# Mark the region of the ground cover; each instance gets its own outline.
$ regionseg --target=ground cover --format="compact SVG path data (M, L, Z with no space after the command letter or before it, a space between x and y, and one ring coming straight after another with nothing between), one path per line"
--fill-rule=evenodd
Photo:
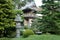
M3 40L60 40L60 35L32 35L26 38L20 37L22 38L7 38L5 39L3 38L4 39L0 38L0 40L2 39Z

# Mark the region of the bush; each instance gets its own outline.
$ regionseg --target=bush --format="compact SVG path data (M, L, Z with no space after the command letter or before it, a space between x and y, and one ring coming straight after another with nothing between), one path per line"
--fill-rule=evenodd
M32 30L28 29L26 29L23 33L23 37L27 37L31 35L34 35L34 32Z
M16 36L16 32L11 31L9 35L6 37L11 38L17 37Z
M28 29L28 26L24 26L24 29Z
M7 27L9 28L4 28L4 30L0 30L0 38L4 37L8 37L11 38L16 36L16 28L14 27Z

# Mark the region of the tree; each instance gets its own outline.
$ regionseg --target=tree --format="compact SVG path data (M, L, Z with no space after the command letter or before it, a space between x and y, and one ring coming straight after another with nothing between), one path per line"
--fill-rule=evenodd
M46 5L42 5L43 10L42 13L44 16L43 17L43 21L44 27L46 32L56 32L60 30L60 20L59 22L60 18L59 19L60 15L59 6L60 8L59 4L60 6L59 2L53 2L56 0L47 0L44 4Z
M56 2L54 1L56 0L43 0L43 4L45 5L42 5L42 11L39 13L43 15L41 21L37 23L43 23L41 24L40 25L40 30L43 32L48 32L55 33L59 33L60 31L60 10L59 12L60 8L60 4L59 3L60 1Z
M41 19L42 21L41 17L38 17L34 19L32 23L31 29L34 31L41 31L42 27L40 30L40 26L41 28L43 24L42 25Z
M16 27L15 26L15 21L14 23L15 16L14 9L12 8L14 8L12 3L14 2L11 0L0 0L0 29L3 33L5 37L7 34L5 34L8 30L8 28ZM7 28L7 31L6 30Z
M27 4L26 3L33 1L34 0L13 0L15 3L15 8L17 6L19 10L21 7L23 7Z
M26 1L18 0L13 0L15 4L14 4L16 9L20 9L23 5L24 7L26 3Z

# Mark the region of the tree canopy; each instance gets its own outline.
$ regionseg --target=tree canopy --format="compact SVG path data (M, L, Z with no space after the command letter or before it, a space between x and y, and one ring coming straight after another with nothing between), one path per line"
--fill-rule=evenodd
M14 20L16 15L14 11L14 7L13 2L12 0L0 0L0 37L4 36L5 37L9 34L11 36L10 34L14 33L10 30L15 30L15 24Z
M39 24L39 30L43 31L43 32L56 32L56 33L60 31L60 11L59 10L60 10L60 3L59 3L60 1L55 2L55 0L47 0L47 1L46 0L43 0L43 5L41 6L42 7L42 11L40 12L40 14L44 15L42 16L42 19L39 18L39 19L37 19L37 22L38 24L36 24L38 28L38 24ZM39 20L39 21L38 21Z

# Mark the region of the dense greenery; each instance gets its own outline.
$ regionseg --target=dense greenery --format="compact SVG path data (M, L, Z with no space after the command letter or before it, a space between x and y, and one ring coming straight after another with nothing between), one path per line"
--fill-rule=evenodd
M28 30L26 30L23 32L23 35L24 37L27 37L27 36L32 35L34 34L34 32L38 31L38 32L41 31L45 33L47 32L47 33L60 34L60 3L59 3L60 1L57 2L54 2L54 0L43 0L43 5L41 6L42 7L42 11L41 12L38 12L38 13L43 15L42 17L39 17L34 20L33 20L33 23L32 23L32 30L30 30L28 29ZM21 7L24 6L28 1L30 2L29 0L24 0L24 1L21 1L21 0L0 0L0 37L15 37L16 35L15 31L17 30L15 29L15 22L14 20L17 13L21 15L24 13L21 10L17 10L17 9L20 9ZM36 35L36 36L31 36L25 39L23 38L23 40L40 40L41 39L41 40L59 40L60 38L59 38L60 36L56 36L56 35L41 35L41 36ZM1 40L5 40L5 38ZM24 19L23 16L21 16ZM43 39L43 37L46 37ZM6 40L9 40L9 39L6 39ZM26 27L25 29L27 29ZM14 39L11 39L14 40ZM13 2L13 1L15 1ZM16 5L14 6L14 5ZM14 8L14 7L16 7ZM32 31L32 30L34 30ZM35 31L33 32L33 31ZM39 37L37 38L37 37ZM22 38L21 39L22 40ZM15 3L14 2L15 2ZM15 9L15 10L14 10ZM54 38L55 37L55 38ZM31 39L32 38L32 39ZM36 39L35 38L36 38ZM16 40L16 39L15 40ZM20 39L19 40L20 40Z
M38 19L36 19L36 21L35 20L33 26L35 27L36 26L36 27L38 27L39 30L43 32L57 33L58 34L60 32L60 11L59 10L60 10L60 4L59 3L60 1L57 2L54 2L54 0L47 0L47 1L46 0L43 0L43 3L44 5L42 5L42 8L43 10L39 13L40 14L44 15L42 16L42 19L39 18ZM34 25L35 24L35 26Z
M43 28L40 27L42 26L42 22L41 21L42 19L41 19L42 17L37 17L36 19L34 19L31 28L34 32L41 31ZM41 29L40 28L41 28Z
M11 33L9 32L13 30L12 29L14 30L15 24L14 20L15 18L15 14L13 8L14 8L12 3L14 2L11 0L0 0L0 36L6 36ZM10 33L7 33L8 32Z
M46 5L42 5L43 10L41 14L43 14L44 15L42 21L43 23L44 31L49 32L59 33L60 31L60 13L59 9L60 11L60 6L59 2L54 2L54 0L47 0L44 4Z

